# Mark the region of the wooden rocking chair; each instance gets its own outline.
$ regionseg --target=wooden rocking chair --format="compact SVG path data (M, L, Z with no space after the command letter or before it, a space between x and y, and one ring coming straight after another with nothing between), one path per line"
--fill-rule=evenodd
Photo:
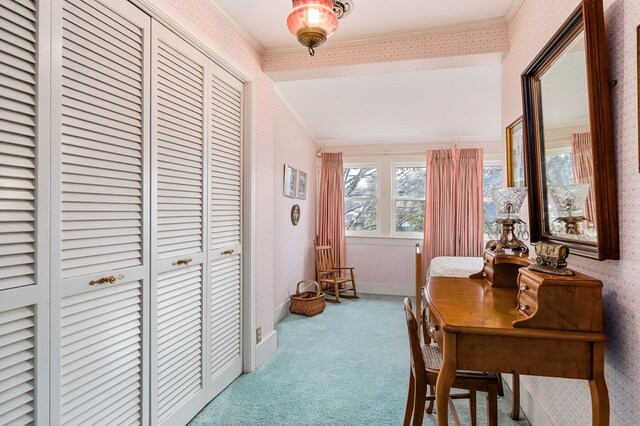
M343 298L359 299L356 292L356 285L354 276L353 267L334 267L334 259L331 241L325 246L319 246L315 240L314 242L316 265L316 275L317 281L325 293L325 298L328 302L336 303L340 303L341 293ZM342 294L345 292L352 292L352 295ZM347 283L351 283L350 287L345 286ZM326 298L330 294L334 298Z

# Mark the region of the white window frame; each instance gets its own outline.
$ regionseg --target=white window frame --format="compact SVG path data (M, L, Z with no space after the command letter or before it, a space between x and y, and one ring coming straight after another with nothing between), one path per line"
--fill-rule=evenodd
M425 168L426 171L426 161L422 163L418 162L392 162L390 165L390 184L391 188L390 197L390 216L391 220L389 229L391 237L412 238L423 238L424 232L401 232L396 230L396 201L426 201L426 184L425 187L425 195L421 198L396 198L397 191L396 168Z
M376 230L372 231L366 231L346 230L346 220L345 223L345 236L379 237L381 234L381 208L382 204L381 195L381 176L382 168L379 163L373 163L369 162L365 163L354 163L350 162L343 165L343 170L347 169L366 168L372 168L377 170L376 177L376 197L374 198L352 197L348 198L344 195L342 196L346 206L346 200L364 201L373 200L376 202Z
M426 152L425 155L409 154L388 154L366 155L353 154L344 156L344 168L350 168L373 167L378 169L377 196L377 202L376 231L344 231L348 242L358 241L358 244L369 244L404 245L411 246L423 239L423 233L407 233L395 231L395 167L426 167ZM498 166L502 168L502 183L506 173L501 152L490 150L485 150L483 167Z
M406 154L387 154L365 155L354 154L344 156L343 168L374 168L378 170L377 179L377 202L376 231L349 231L345 229L345 235L348 239L357 239L364 244L389 244L412 245L423 239L423 233L408 233L394 232L395 228L394 216L395 204L392 204L395 188L395 166L406 167L426 167L426 155Z

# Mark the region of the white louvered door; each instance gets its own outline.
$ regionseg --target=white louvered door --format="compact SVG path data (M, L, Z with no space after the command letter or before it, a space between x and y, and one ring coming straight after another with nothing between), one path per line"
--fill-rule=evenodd
M153 147L152 236L151 347L152 424L185 424L206 405L205 376L204 293L208 274L205 267L206 203L206 131L206 57L201 53L154 20L153 27L153 82L152 143Z
M241 274L242 234L241 230L242 206L242 188L243 84L220 67L211 61L209 70L210 86L209 112L210 206L209 218L210 222L209 261L211 275L209 301L209 319L208 323L209 345L208 353L209 361L208 375L209 379L208 398L213 398L242 373Z
M150 18L125 0L54 0L52 50L59 53L52 62L52 129L52 237L51 385L52 389L51 424L86 425L148 424L148 323L143 321L148 305L149 271L149 221L150 37Z
M36 423L46 424L48 420L48 320L47 316L49 299L48 264L48 181L49 168L48 155L49 73L45 71L49 60L49 51L45 48L50 24L47 19L37 19L39 15L49 16L49 5L31 0L0 1L0 424L24 425Z

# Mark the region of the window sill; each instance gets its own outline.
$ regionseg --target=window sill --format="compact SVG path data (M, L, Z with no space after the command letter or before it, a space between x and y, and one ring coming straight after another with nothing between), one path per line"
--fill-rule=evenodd
M345 241L346 244L369 245L405 246L415 246L416 243L422 243L423 237L378 236L364 236L361 235L357 236L346 236Z

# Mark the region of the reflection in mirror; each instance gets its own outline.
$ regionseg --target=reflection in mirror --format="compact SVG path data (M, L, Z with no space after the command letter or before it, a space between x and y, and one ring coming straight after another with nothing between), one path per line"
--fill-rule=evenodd
M592 150L589 115L589 107L584 32L581 31L540 77L540 94L542 130L541 140L542 144L542 190L544 213L544 233L553 236L596 243L597 239L596 219L595 214Z

